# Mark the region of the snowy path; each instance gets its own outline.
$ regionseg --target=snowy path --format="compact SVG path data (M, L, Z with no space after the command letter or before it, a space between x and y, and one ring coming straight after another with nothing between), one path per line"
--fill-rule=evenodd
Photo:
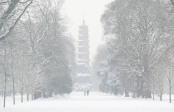
M174 104L170 104L167 102L151 101L153 100L137 99L125 98L107 95L105 95L101 93L90 93L90 96L87 97L83 96L83 93L72 93L69 97L65 98L57 98L43 99L29 102L25 102L22 104L18 103L16 106L12 106L8 105L6 109L2 109L2 107L0 108L0 112L174 112Z

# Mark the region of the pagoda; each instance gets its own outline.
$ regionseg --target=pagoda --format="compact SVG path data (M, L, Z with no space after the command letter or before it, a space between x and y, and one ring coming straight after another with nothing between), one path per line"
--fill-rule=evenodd
M90 62L89 57L89 40L88 36L89 38L88 31L88 27L85 23L84 18L83 20L83 24L79 26L79 35L78 42L78 46L77 50L78 48L77 55L77 63L82 64L86 64L89 68L89 60Z
M84 18L83 21L82 25L79 26L79 32L77 48L77 67L76 72L77 74L75 84L75 90L85 90L90 89L90 84L91 86L90 81L91 83L90 78L90 63L89 54L90 56L89 49L89 42L88 27L85 23L85 22Z

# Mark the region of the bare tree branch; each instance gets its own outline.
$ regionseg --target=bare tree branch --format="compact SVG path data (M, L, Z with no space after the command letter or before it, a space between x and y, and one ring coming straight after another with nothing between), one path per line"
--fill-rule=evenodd
M3 35L2 37L0 37L0 41L4 40L5 38L7 38L29 6L32 4L32 0L30 2L25 8L21 14L20 15L17 19L13 25L5 35ZM0 23L0 30L2 29L2 26L3 26L3 21L2 24ZM6 17L5 15L4 18L7 18L8 16ZM19 1L19 0L18 0ZM2 26L1 25L2 25Z
M172 0L170 0L173 6L174 6L174 1Z
M28 1L32 1L31 0L27 0L22 2L21 1L18 3L24 4L28 2Z
M4 13L0 19L0 31L1 31L3 26L5 22L3 21L7 21L6 20L8 17L12 12L15 8L17 4L20 0L12 0L6 12L4 12Z
M0 5L8 3L8 1L2 1L4 2L0 1Z

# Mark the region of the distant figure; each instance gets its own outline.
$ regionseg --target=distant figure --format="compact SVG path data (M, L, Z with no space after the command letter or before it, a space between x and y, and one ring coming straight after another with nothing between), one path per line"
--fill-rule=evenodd
M86 96L86 91L84 91L84 96Z
M87 90L87 96L89 96L89 90Z

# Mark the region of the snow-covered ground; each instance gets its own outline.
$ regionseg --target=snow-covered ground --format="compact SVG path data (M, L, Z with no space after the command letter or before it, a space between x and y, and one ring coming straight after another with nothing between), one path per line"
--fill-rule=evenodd
M116 96L107 95L102 93L92 92L91 91L90 96L83 96L83 92L74 92L70 95L65 97L57 97L46 99L41 99L33 101L27 102L26 101L22 104L18 101L16 105L14 106L12 105L12 101L10 100L7 101L7 106L4 110L2 107L2 102L1 102L0 112L174 112L174 103L170 104L167 101L161 102L157 100L155 101L150 100L152 99L145 100L147 99L137 99L127 98ZM0 100L2 101L2 98Z

